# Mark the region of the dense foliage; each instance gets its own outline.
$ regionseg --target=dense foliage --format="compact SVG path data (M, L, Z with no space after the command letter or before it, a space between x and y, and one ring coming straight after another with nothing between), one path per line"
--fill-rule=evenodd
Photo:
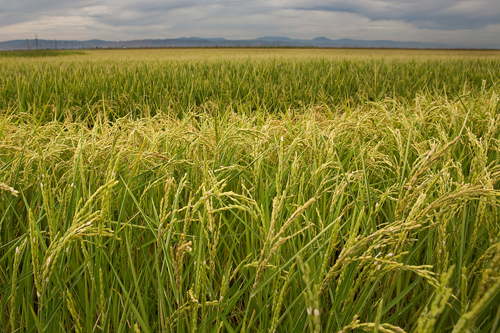
M64 58L0 59L0 325L5 331L146 332L299 332L497 332L500 328L500 229L498 208L500 191L500 54L428 52L415 58L407 51L366 55L366 51L284 50L192 50L175 60L165 58L166 51L91 52Z

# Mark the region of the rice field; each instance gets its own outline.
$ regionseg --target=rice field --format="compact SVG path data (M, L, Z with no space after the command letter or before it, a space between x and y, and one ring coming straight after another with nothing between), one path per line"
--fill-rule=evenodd
M77 52L2 52L0 56L0 325L3 332L275 332L500 332L500 51L253 49L166 49L162 50L101 50Z

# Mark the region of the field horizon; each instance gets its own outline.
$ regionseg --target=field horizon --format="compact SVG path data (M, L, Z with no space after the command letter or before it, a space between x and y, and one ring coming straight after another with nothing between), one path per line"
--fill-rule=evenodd
M141 39L113 41L97 39L83 40L45 39L23 39L4 41L0 41L0 50L59 49L82 49L105 48L150 48L173 47L214 47L218 48L231 47L307 47L330 48L374 48L423 49L427 48L432 49L479 49L476 47L466 47L462 45L427 42L383 40L368 40L344 38L338 39L330 39L322 36L310 39L303 39L275 36L260 37L247 39L208 38L198 37L188 37L156 39L151 38ZM489 49L499 49L500 45L490 45L482 48Z

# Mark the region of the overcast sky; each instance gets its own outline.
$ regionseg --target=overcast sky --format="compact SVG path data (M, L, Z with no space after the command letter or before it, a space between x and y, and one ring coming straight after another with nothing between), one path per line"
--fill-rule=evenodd
M40 39L68 39L85 40L97 38L106 40L157 39L184 37L219 37L231 39L247 39L266 36L281 36L293 38L310 39L321 36L333 39L347 38L368 40L385 39L404 41L436 42L467 47L500 47L500 0L422 0L418 1L368 0L247 0L243 1L227 0L144 0L0 0L0 41L33 38L36 33Z

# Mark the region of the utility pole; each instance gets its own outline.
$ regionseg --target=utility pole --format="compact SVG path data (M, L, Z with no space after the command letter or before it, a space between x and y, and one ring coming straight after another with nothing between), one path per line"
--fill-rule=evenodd
M39 49L38 46L38 42L37 35L35 35L36 45L36 49L38 50Z
M55 50L57 50L57 41L55 38Z
M26 39L27 45L27 49L30 50L30 47L28 39Z

